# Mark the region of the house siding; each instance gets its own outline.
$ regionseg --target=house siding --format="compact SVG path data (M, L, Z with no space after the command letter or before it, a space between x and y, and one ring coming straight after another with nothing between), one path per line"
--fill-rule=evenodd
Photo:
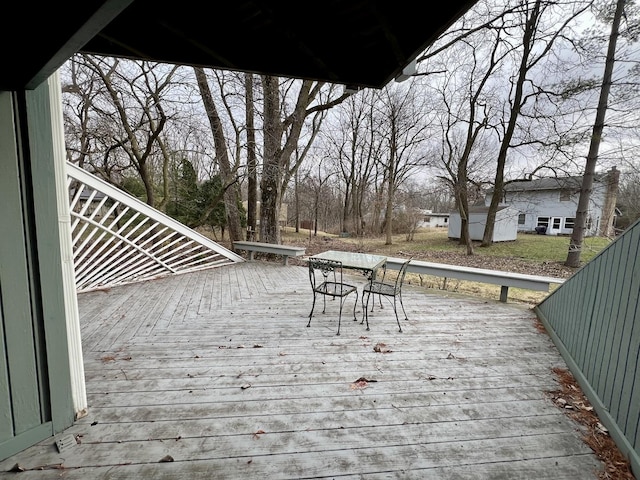
M546 219L550 225L547 229L547 234L562 235L570 235L573 231L572 222L575 218L580 192L575 188L570 191L561 188L549 189L528 190L523 186L517 190L506 190L503 200L505 204L517 210L519 215L524 215L524 222L520 219L517 228L519 232L534 232L541 219ZM587 225L586 235L591 236L598 234L603 215L603 210L607 193L606 184L601 181L594 182L589 204L588 215L589 221ZM491 199L491 192L485 196L485 204L489 206ZM552 219L557 219L556 224L557 228L551 229Z

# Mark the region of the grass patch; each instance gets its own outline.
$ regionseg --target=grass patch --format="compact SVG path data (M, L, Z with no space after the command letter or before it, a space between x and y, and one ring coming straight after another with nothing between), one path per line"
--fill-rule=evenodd
M551 236L520 233L515 241L493 243L489 248L480 247L480 242L474 242L474 254L480 256L514 257L536 262L564 262L567 256L570 237L566 236ZM460 253L466 253L466 247L462 245L456 240L449 240L446 229L435 228L433 229L423 229L416 233L413 241L407 241L404 234L393 236L393 245L385 245L385 237L352 238L354 237L341 238L342 241L356 244L366 251L373 251L393 256L398 250L408 254L432 251L444 251ZM610 243L609 239L601 237L589 237L584 240L581 262L585 263L589 261ZM292 241L310 239L309 231L303 229L298 233L288 229L283 232L283 238ZM337 237L330 234L318 233L322 237Z

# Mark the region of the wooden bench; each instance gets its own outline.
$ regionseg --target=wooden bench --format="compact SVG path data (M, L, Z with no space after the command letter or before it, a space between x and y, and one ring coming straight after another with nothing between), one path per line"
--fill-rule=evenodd
M508 291L509 287L513 287L539 291L549 291L550 285L563 283L564 279L543 276L539 276L461 266L412 260L408 267L407 272L449 278L499 285L501 286L500 301L507 302ZM387 268L399 270L405 259L399 258L387 257Z
M306 253L304 247L266 243L249 241L235 241L233 244L235 250L243 250L249 252L249 260L253 262L255 252L267 253L271 254L282 255L284 258L284 265L288 265L288 258L291 256L302 256Z

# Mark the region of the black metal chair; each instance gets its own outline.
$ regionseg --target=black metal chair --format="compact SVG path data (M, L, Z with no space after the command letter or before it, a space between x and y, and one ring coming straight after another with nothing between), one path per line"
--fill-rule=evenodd
M340 302L339 317L337 335L340 335L342 309L345 297L354 292L356 293L353 312L355 321L357 320L356 315L356 307L358 299L358 292L356 286L343 282L342 266L342 262L311 257L308 260L309 274L313 295L313 302L307 326L309 328L316 301L316 296L319 294L323 296L323 315L326 310L326 297L338 298Z
M378 295L381 307L382 305L382 297L385 297L392 303L396 319L400 332L403 332L400 324L397 311L397 303L396 299L398 299L404 315L404 321L408 320L404 307L402 299L402 288L409 263L412 259L407 259L401 266L395 280L387 280L386 275L387 271L386 266L381 271L380 279L374 278L363 288L363 298L366 294L366 300L365 305L363 322L365 322L369 331L368 312L369 314L369 300L372 295ZM373 311L373 304L370 311Z

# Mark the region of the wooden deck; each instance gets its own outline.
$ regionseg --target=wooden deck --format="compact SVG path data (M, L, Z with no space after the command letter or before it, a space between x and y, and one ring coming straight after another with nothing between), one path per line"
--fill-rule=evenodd
M328 303L328 313L314 315L310 329L306 326L311 297L306 268L263 262L250 262L79 295L89 407L89 413L60 437L76 435L80 443L58 451L53 441L44 442L0 463L0 477L21 479L301 479L305 478L378 479L595 479L603 467L581 438L580 428L549 401L545 393L557 388L551 368L565 365L548 336L535 328L535 315L525 306L409 287L404 289L405 306L410 319L399 334L391 307L373 311L370 332L345 315L341 335L336 337L337 304ZM4 474L17 463L27 471ZM387 353L373 351L378 343L386 344Z

